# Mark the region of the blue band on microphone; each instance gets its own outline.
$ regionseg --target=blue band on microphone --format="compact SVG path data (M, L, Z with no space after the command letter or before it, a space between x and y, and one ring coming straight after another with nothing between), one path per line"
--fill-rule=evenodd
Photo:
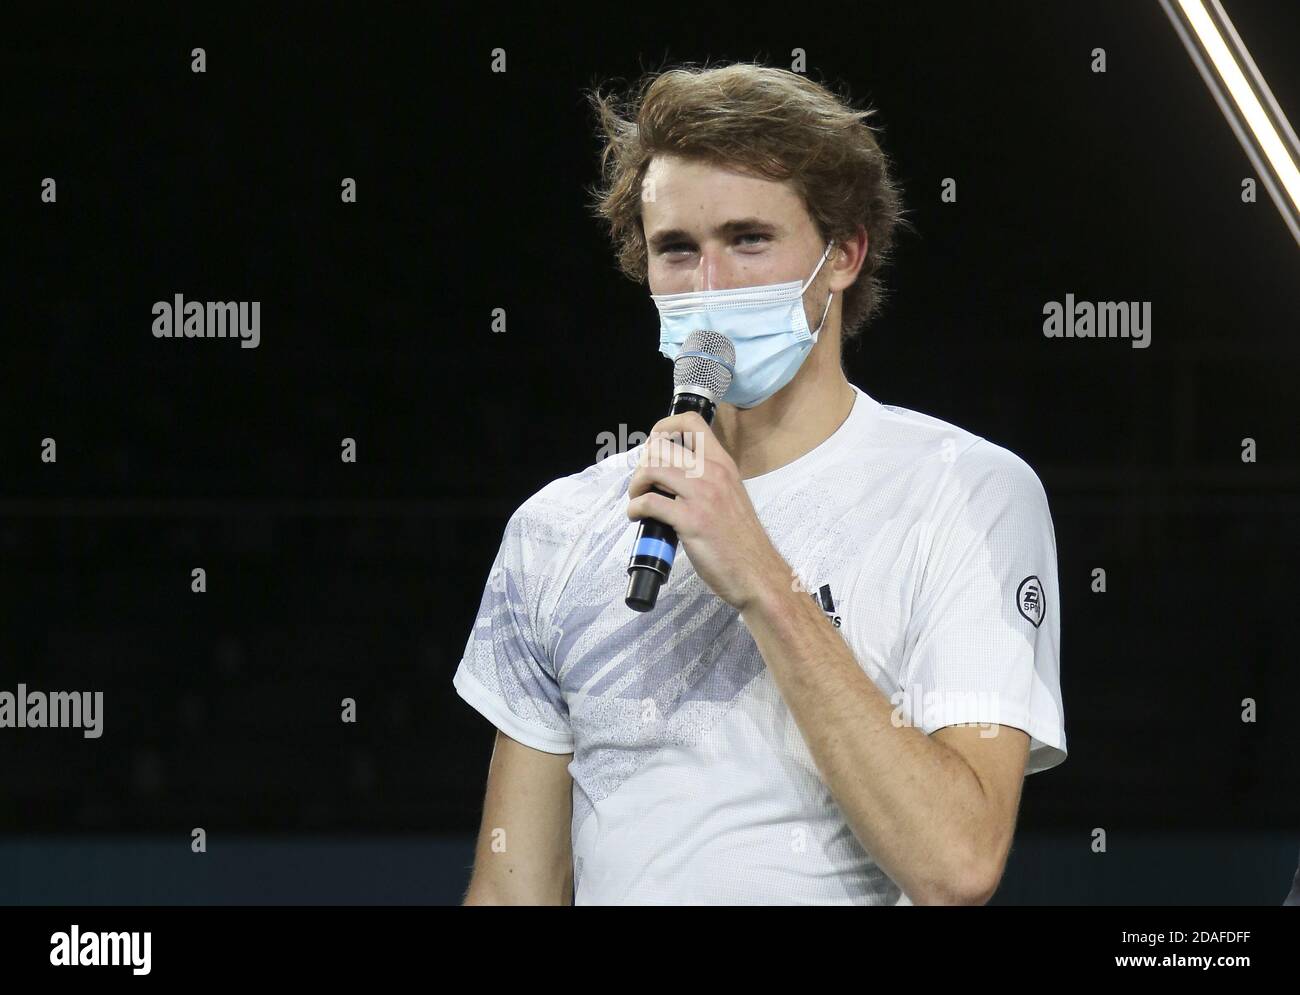
M671 566L675 553L675 548L665 541L650 537L642 537L637 543L632 556L647 555L654 556L664 561Z

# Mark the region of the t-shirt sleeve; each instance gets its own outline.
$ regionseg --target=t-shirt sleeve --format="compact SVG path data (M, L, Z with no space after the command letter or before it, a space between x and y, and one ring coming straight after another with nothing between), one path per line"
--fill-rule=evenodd
M1065 760L1067 751L1059 675L1060 616L1055 535L1045 491L1030 466L1008 450L980 438L957 457L936 501L928 550L924 556L905 644L901 700L911 722L928 733L956 724L1003 725L1023 730L1031 739L1025 774L1049 769Z
M474 625L452 683L458 693L501 731L521 743L544 752L560 754L574 752L567 704L536 628L536 603L531 593L538 588L537 577L529 574L539 568L528 548L525 510L521 508L510 518L489 575Z

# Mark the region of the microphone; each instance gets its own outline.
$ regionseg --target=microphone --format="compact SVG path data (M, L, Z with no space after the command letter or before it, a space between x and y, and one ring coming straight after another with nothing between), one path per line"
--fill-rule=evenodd
M689 411L697 411L708 425L712 423L717 404L728 391L734 374L735 350L733 343L723 334L699 329L687 336L674 362L674 395L669 412L670 416ZM660 586L668 580L678 543L678 536L671 527L650 517L640 521L628 568L629 580L625 603L637 612L647 612L655 606ZM651 486L654 492L670 497L675 497L656 486Z

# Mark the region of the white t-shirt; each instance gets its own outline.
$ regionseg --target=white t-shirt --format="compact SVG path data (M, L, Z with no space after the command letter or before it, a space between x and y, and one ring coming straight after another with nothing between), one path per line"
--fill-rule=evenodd
M683 542L654 610L641 614L625 606L626 570L637 526L626 518L627 488L641 446L549 483L520 506L508 524L453 684L461 696L507 735L538 750L573 755L572 845L576 904L906 904L908 899L862 848L817 770L805 742L741 617L696 575ZM880 690L900 708L898 716L928 733L955 723L998 723L1024 730L1032 739L1026 774L1054 767L1067 756L1059 678L1059 600L1054 530L1044 489L1032 469L1015 454L937 418L877 402L858 388L851 414L825 442L791 463L744 482L764 529Z

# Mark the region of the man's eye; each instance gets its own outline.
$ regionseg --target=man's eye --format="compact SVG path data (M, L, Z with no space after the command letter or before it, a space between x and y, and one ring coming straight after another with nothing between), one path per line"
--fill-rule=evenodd
M678 252L692 251L692 247L688 244L684 243L674 243L663 246L659 249L660 254L667 254ZM770 241L771 237L765 233L757 232L743 233L735 237L739 240L744 239L758 239L764 241ZM746 243L751 245L756 243Z

